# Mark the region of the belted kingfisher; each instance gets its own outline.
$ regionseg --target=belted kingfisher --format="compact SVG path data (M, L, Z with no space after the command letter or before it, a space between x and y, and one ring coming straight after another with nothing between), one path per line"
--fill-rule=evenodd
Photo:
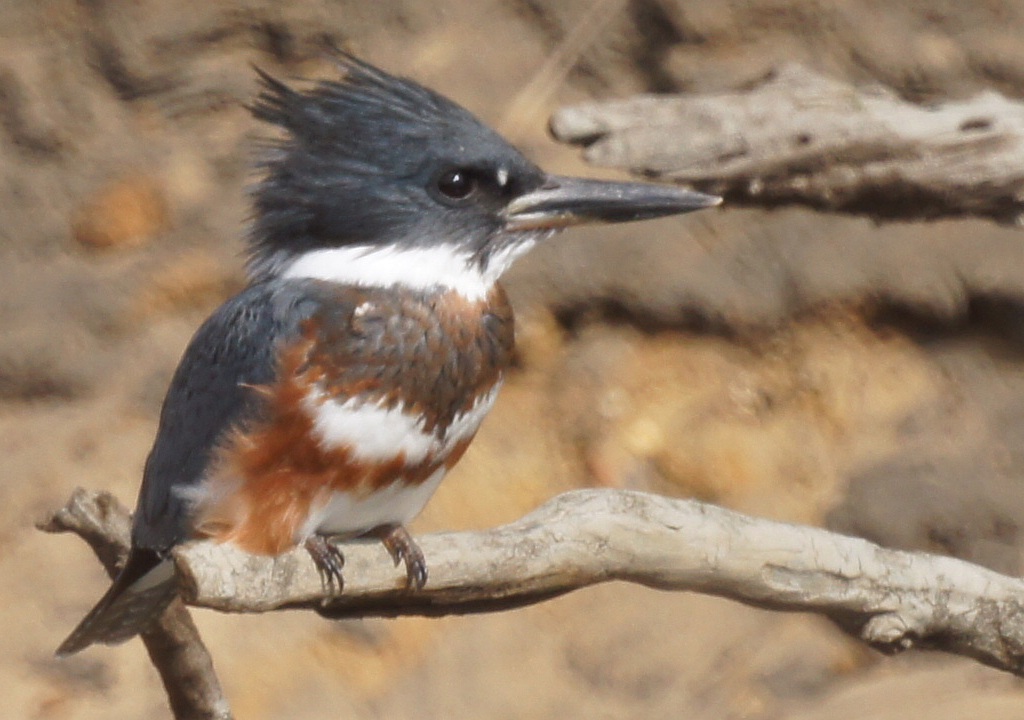
M339 79L296 90L260 71L261 92L252 108L255 117L284 129L283 139L267 142L260 165L264 178L254 187L247 288L217 309L192 338L174 375L161 412L156 440L145 465L126 565L103 598L59 647L58 654L72 654L95 642L118 643L146 630L177 594L170 552L175 545L197 537L229 542L250 553L276 555L304 545L329 584L341 590L343 558L333 539L372 536L379 538L397 564L404 561L410 590L422 589L427 579L426 561L404 525L420 512L447 472L460 459L492 405L514 353L513 311L498 278L517 258L564 226L587 222L621 222L688 212L718 204L719 198L668 186L597 181L547 175L466 110L423 86L338 53Z

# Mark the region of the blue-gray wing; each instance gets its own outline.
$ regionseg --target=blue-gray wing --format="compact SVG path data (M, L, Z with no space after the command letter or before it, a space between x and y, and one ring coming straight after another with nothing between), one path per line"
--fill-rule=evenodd
M187 503L182 491L202 481L220 440L228 429L257 417L262 399L252 386L268 385L275 379L278 348L300 334L302 322L316 312L320 303L316 286L308 282L278 282L254 285L225 303L203 324L192 339L174 375L162 408L156 440L145 465L144 477L134 517L132 538L134 547L162 553L188 535Z
M176 596L177 584L166 551L189 534L188 505L182 491L201 481L225 431L260 416L260 395L250 387L271 384L277 373L277 349L300 335L304 320L311 317L321 308L322 288L309 281L273 282L253 286L224 304L203 324L191 341L175 373L163 405L157 436L147 462L133 524L132 547L125 566L109 589L58 648L58 655L73 654L93 643L119 643L149 628Z

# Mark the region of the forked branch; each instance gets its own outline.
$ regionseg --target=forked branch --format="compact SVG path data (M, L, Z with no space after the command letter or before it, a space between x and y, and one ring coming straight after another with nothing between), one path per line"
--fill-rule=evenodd
M174 717L180 720L231 720L232 715L213 667L212 660L185 605L177 599L163 615L155 627L141 636L148 653L163 682ZM112 494L78 488L72 495L65 506L37 524L38 529L52 533L74 533L83 538L92 548L111 577L115 576L128 553L130 533L130 515Z
M342 546L346 559L344 592L338 597L328 592L308 554L300 550L275 558L249 556L229 546L203 542L181 546L175 554L186 602L229 612L264 612L283 607L307 607L332 616L440 615L492 611L532 603L582 587L611 580L635 582L658 589L713 594L763 608L824 614L884 652L923 647L967 656L1014 674L1024 675L1024 582L954 558L885 549L869 542L814 528L757 519L707 504L630 491L582 490L562 494L522 519L490 531L430 534L416 539L427 558L430 574L426 587L416 593L405 590L405 569L395 567L378 542L350 542ZM112 517L107 495L79 491L45 528L70 530L87 537L89 532L65 516L106 514L114 524L126 522L124 516Z

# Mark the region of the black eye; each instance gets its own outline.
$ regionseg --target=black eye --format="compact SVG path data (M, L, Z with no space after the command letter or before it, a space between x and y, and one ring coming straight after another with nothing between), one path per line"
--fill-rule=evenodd
M445 171L437 180L437 189L444 197L454 200L465 200L477 190L477 179L471 171L456 168Z

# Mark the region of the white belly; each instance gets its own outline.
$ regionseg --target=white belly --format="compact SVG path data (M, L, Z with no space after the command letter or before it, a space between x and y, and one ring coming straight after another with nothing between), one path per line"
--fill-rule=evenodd
M313 534L336 535L357 535L381 525L407 523L420 512L438 487L447 470L443 465L421 484L412 486L396 482L361 498L352 492L333 492L322 506L313 510L303 527L301 541Z
M399 481L370 492L364 487L332 491L328 498L312 508L296 539L300 543L313 534L358 535L381 525L407 523L419 513L436 490L446 472L445 461L456 446L471 439L495 401L500 386L498 382L489 392L479 397L472 407L455 417L445 429L424 430L422 420L406 413L404 408L387 408L355 398L340 402L325 396L322 392L313 392L305 399L319 443L327 450L345 448L357 462L389 462L401 454L407 467L424 462L440 465L425 481L411 486Z

